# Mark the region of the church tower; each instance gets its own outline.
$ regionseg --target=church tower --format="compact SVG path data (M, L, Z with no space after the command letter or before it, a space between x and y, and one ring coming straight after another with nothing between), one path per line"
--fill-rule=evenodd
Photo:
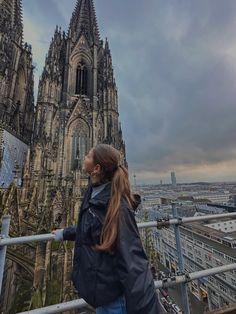
M5 178L9 178L9 188L0 190L0 215L7 214L12 215L11 234L18 235L47 233L54 229L76 224L82 199L88 183L88 177L82 167L85 154L98 143L110 144L120 151L123 164L128 168L118 109L118 95L113 70L111 53L107 39L103 41L100 37L93 0L77 0L69 25L68 31L64 32L56 26L45 61L45 65L39 83L37 102L35 109L33 99L33 72L31 46L23 43L23 33L21 0L0 0L0 185L6 184ZM70 279L73 261L73 246L66 243L39 242L31 246L25 245L11 249L6 266L8 270L4 279L4 286L12 289L3 289L4 293L0 307L3 312L18 312L74 299L77 295ZM13 167L15 159L24 169ZM21 173L22 181L17 183L17 173ZM17 291L22 291L21 297L16 298ZM12 178L12 169L15 173L14 180ZM8 168L9 172L1 171ZM17 259L11 258L17 255Z
M31 141L33 128L34 109L33 86L33 72L31 46L23 42L22 4L22 0L0 0L0 118L1 126L19 139L24 143L29 145Z
M73 191L75 199L75 211L72 219L76 219L81 198L87 182L87 177L82 168L84 157L91 147L99 143L109 143L120 151L124 165L128 167L126 160L125 145L122 136L121 125L119 121L117 88L114 77L111 53L107 39L103 42L100 37L93 1L89 0L78 0L74 9L67 34L57 26L53 35L42 75L40 79L39 86L33 143L33 179L37 178L41 182L40 195L45 196L44 190L45 185L43 181L46 173L50 172L53 178L52 185L64 187L69 178L73 178Z
M46 56L45 65L39 82L38 95L35 116L32 146L27 155L27 161L24 168L21 201L21 212L28 225L28 233L46 233L50 230L76 224L82 199L88 183L88 177L82 167L85 154L98 143L108 143L120 151L123 164L128 167L126 159L125 145L119 120L117 87L114 77L111 53L107 39L103 42L100 37L93 1L89 0L77 0L67 32L62 31L60 27L56 27ZM56 249L54 243L50 242L46 243L37 243L34 254L35 258L33 285L33 293L30 304L32 309L49 304L51 299L58 302L72 299L72 284L68 275L71 271L73 256L72 247L66 247L61 243ZM52 288L57 286L57 290Z
M31 46L23 41L22 4L22 0L0 0L0 187L8 188L13 180L13 173L17 171L17 178L21 181L21 174L28 148L32 140L34 117L34 92L33 71Z

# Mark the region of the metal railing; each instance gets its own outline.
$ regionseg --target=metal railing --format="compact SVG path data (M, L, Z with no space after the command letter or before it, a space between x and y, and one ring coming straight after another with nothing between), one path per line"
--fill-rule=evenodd
M169 287L180 284L181 286L182 303L184 307L184 314L190 314L188 297L186 284L193 280L229 271L236 270L236 263L225 265L222 266L195 272L189 273L184 272L184 267L183 256L180 241L180 237L179 226L193 222L214 220L224 218L236 218L236 213L231 213L199 216L195 217L178 217L175 205L172 205L174 219L159 219L155 221L137 223L139 229L146 228L155 227L159 229L163 227L168 227L174 224L179 267L181 274L182 275L165 278L161 280L154 280L155 286L156 288ZM1 294L4 268L6 257L7 246L31 242L46 241L54 240L55 235L51 233L47 234L35 235L10 238L9 236L10 218L9 214L2 217L2 228L0 236L0 296ZM65 311L83 308L87 306L92 307L82 299L78 299L33 310L22 312L17 314L46 314L60 313Z

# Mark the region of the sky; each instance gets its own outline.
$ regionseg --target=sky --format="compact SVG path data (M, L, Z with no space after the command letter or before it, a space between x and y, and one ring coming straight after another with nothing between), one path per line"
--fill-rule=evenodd
M219 181L236 181L236 0L207 0L94 0L101 39L108 38L112 56L114 73L118 89L120 122L126 147L126 154L130 176L136 175L137 184L146 183L170 183L170 172L175 171L178 183L202 181L214 182ZM75 5L75 0L23 0L24 40L32 44L34 62L36 66L35 73L36 86L41 73L51 38L57 24L67 31L72 12Z

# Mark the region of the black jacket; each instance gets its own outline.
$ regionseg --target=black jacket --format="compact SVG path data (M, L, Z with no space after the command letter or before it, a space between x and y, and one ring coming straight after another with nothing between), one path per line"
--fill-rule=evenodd
M120 208L117 249L114 255L104 252L96 252L90 246L98 243L110 196L111 190L111 184L107 184L104 189L90 200L92 189L91 185L89 185L82 203L80 209L79 217L77 226L65 228L63 232L64 240L76 240L75 245L73 265L73 270L71 276L72 281L80 296L89 304L95 308L106 305L114 300L121 295L125 294L127 314L156 314L160 313L158 299L154 284L152 272L151 272L148 259L143 248L134 214L134 209L140 204L140 200L136 195L137 205L131 208L123 197Z

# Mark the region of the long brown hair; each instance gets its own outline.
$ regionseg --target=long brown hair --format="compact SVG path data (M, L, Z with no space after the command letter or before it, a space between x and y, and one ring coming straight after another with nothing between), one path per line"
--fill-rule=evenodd
M121 197L125 198L131 208L135 203L135 199L134 195L131 190L128 171L126 167L121 164L121 155L119 151L112 146L107 144L98 144L92 149L94 165L99 164L101 168L101 176L100 181L102 182L111 181L111 194L108 205L107 211L104 222L100 238L100 244L96 244L94 248L101 251L107 251L112 253L115 247L118 233L118 226L119 210L121 202Z

